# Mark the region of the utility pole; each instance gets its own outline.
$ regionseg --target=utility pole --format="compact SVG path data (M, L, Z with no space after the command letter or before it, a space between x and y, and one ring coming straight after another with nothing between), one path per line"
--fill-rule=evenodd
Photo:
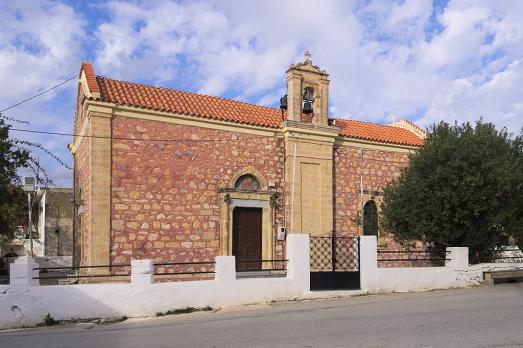
M33 254L33 247L32 224L32 199L31 201L32 194L35 190L35 178L33 177L24 177L23 180L24 186L23 184L23 189L28 195L28 227L30 243L30 249L29 254L32 258Z
M30 246L30 250L29 254L32 258L33 254L33 245L32 226L32 219L31 192L28 192L28 226L29 232Z
M361 235L364 235L364 201L363 203L364 195L364 164L364 150L362 146L360 149L360 211Z

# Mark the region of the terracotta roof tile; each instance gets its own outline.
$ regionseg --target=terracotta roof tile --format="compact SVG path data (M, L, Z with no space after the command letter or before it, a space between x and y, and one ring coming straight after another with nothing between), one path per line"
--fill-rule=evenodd
M101 101L122 105L167 112L186 114L198 117L234 122L272 128L278 128L282 120L282 115L279 109L254 105L228 99L198 94L171 89L115 80L104 77L96 77L101 93Z
M97 83L92 64L88 62L84 62L81 67L81 71L84 71L86 76L87 84L91 93L96 92L100 93L99 87Z
M280 109L254 105L228 99L181 91L173 89L152 86L116 80L98 76L96 82L100 89L100 100L124 106L128 106L152 110L190 115L203 118L233 122L271 128L279 128L282 121L282 114ZM402 128L365 122L342 119L335 119L335 124L340 130L340 135L345 137L393 144L413 146L422 146L423 140L412 132ZM309 121L310 117L305 115L301 121ZM87 73L90 64L86 68Z
M386 125L382 125L366 122L343 119L335 119L335 123L340 129L340 135L351 138L403 145L420 146L424 143L422 139L412 132L402 128Z

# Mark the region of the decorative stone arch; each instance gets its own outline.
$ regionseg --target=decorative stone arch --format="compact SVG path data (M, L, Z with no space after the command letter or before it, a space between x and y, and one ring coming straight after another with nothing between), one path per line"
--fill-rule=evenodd
M267 181L264 177L255 167L251 166L246 166L239 171L234 175L230 181L228 186L230 189L234 189L235 185L239 178L245 175L251 175L255 177L257 179L261 186L261 191L265 191L268 190L268 186Z
M275 219L274 219L276 191L270 191L268 188L268 182L262 174L252 166L248 166L243 168L234 174L226 187L220 188L219 192L220 206L220 255L232 255L233 216L234 208L239 207L262 208L262 258L267 260L275 258ZM260 190L243 190L234 188L236 183L243 175L251 175L260 183ZM263 263L262 268L270 268L273 266L269 263Z

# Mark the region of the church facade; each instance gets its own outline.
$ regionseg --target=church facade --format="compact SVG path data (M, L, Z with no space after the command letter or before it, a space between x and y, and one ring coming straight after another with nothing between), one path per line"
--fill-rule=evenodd
M74 128L75 137L69 147L74 159L74 188L78 217L75 234L77 262L84 265L109 264L127 264L132 259L150 259L167 262L208 261L219 255L234 255L242 259L275 259L283 257L285 241L282 232L348 236L377 233L377 214L384 187L397 178L408 163L408 154L423 144L424 131L407 121L386 125L329 117L329 75L312 63L309 56L305 61L291 66L287 72L287 94L280 109L253 105L233 100L121 81L95 75L92 65L84 62L80 72ZM385 245L391 242L390 236L378 235L379 244ZM367 219L362 227L361 214Z

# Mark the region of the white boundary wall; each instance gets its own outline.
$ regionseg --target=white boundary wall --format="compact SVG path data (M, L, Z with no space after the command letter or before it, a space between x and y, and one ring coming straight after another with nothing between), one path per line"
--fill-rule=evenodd
M38 266L34 258L21 257L11 264L11 278L9 287L0 287L0 329L37 325L48 312L55 319L77 319L151 316L159 312L190 307L209 307L218 308L237 305L303 298L335 297L354 294L354 291L310 292L309 235L290 234L287 238L287 276L280 278L237 278L234 256L216 257L215 280L153 283L153 260L131 260L131 282L127 284L92 284L39 286L39 281L31 278L38 276L38 271L32 270ZM402 268L378 268L376 236L362 236L360 240L360 271L362 292L374 293L419 291L469 286L482 283L482 272L488 270L523 268L523 263L468 265L468 248L447 248L449 260L444 267Z
M233 256L216 257L216 276L214 280L156 283L152 282L152 260L132 260L131 284L94 284L38 286L38 280L30 279L38 273L32 269L38 267L33 258L26 257L20 258L11 266L11 285L0 293L0 329L24 326L32 326L40 323L46 314L50 313L54 319L91 318L105 318L125 316L132 317L149 316L172 309L209 306L216 308L236 305L293 299L304 295L310 289L309 260L309 235L292 235L287 236L287 276L280 278L244 278L236 279L235 261Z
M445 267L396 268L378 268L377 259L377 244L375 236L362 236L360 239L360 251L361 285L362 289L370 293L395 292L422 291L436 289L442 289L468 286L469 282L458 277L458 271L469 269L468 260L468 248L447 248L449 261L447 261Z

